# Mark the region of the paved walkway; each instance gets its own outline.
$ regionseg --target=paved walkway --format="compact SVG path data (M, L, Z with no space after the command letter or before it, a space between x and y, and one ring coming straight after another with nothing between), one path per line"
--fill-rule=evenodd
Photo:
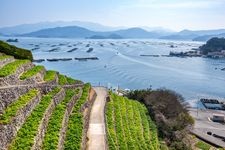
M89 140L87 144L87 149L90 150L106 150L106 139L105 126L104 109L106 101L107 91L105 88L101 87L94 87L95 92L96 90L97 95L96 99L93 105L90 116L89 127L87 134Z

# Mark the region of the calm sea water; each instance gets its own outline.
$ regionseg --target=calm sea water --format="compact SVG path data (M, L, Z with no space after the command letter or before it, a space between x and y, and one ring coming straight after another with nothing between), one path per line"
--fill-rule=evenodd
M35 59L46 58L63 58L86 57L98 57L100 60L78 61L75 60L63 62L50 62L46 61L38 64L43 65L48 69L56 70L63 74L79 79L83 81L92 83L94 85L102 84L111 87L116 87L118 86L125 89L140 89L152 87L153 89L162 88L166 88L171 89L183 95L184 98L193 105L195 104L196 100L203 97L225 99L225 71L220 70L225 67L225 59L192 58L162 57L144 57L139 55L145 54L150 55L168 55L170 51L188 51L203 44L199 42L181 41L153 40L141 40L137 39L123 40L88 40L66 39L32 38L19 38L19 43L11 43L17 46L29 49L33 49L35 46L40 48L32 51ZM95 50L89 53L86 52L89 48L87 44ZM79 48L75 51L70 53L66 51L74 48ZM48 51L54 48L58 49L52 53ZM175 48L170 48L171 44L175 46ZM4 40L7 38L0 38Z

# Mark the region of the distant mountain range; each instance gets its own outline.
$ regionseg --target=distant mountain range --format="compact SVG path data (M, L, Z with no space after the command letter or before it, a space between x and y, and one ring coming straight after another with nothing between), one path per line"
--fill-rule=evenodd
M196 31L188 30L183 30L179 32L175 32L171 30L160 27L155 27L151 28L147 27L137 27L133 28L119 27L112 27L106 26L96 23L89 22L75 21L67 22L60 21L56 22L45 22L33 24L26 24L10 27L0 28L0 33L3 35L16 36L43 37L48 38L46 37L71 38L81 38L104 39L110 39L133 38L156 38L160 39L179 40L207 41L209 39L213 37L225 37L225 29L211 30L200 30Z
M196 31L188 30L183 30L179 32L166 36L160 37L162 39L181 40L187 40L202 41L206 41L211 38L214 37L225 37L224 34L225 36L225 29L218 29L216 30L200 30Z
M34 32L19 35L19 36L34 37L38 37L51 38L55 37L60 38L114 38L112 39L117 38L115 39L122 38L159 38L161 35L155 32L149 32L143 29L139 28L131 28L120 30L106 32L102 32L92 31L82 27L74 26L68 26L66 27L60 27L44 29Z
M8 27L4 27L0 28L0 33L7 35L10 35L23 34L40 30L48 28L62 27L71 26L79 26L90 30L97 31L110 31L122 29L125 29L125 27L111 27L103 25L96 23L91 22L77 21L57 21L55 22L43 22L31 24L24 24Z

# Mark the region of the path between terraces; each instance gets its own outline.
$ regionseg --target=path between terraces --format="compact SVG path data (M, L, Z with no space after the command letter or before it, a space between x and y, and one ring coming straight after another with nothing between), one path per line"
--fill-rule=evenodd
M105 108L107 93L107 89L102 87L94 87L94 89L96 92L97 96L94 102L91 112L90 117L89 126L87 134L89 140L87 144L87 149L90 150L106 150L107 148L106 141L105 122L104 108Z

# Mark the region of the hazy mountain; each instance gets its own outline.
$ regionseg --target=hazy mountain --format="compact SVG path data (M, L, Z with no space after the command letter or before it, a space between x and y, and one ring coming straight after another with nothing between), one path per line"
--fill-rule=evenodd
M169 35L167 36L163 36L159 38L164 39L180 40L192 40L196 38L201 36L216 35L220 34L225 33L225 29L219 29L215 30L199 30L195 31L189 30L183 30L174 34Z
M82 27L74 26L68 26L66 27L60 27L44 29L37 31L25 34L20 35L20 36L37 37L50 37L69 38L93 38L94 35L94 38L100 37L98 38L156 38L161 36L160 34L153 32L149 32L143 29L139 28L132 28L121 30L114 31L108 32L100 32L92 31Z
M193 41L207 41L212 38L214 37L218 37L219 38L224 37L225 39L225 33L221 33L223 34L211 35L207 35L199 36L193 39Z
M44 29L37 31L21 35L21 36L34 37L42 37L49 38L53 37L64 38L84 38L92 36L98 34L98 32L91 31L87 29L81 27L75 26L69 26L67 27L60 27Z
M157 38L161 36L157 33L153 32L149 32L141 28L137 28L137 27L135 28L131 28L122 30L114 31L114 33L119 35L125 38Z
M59 27L72 26L78 26L83 27L90 30L97 31L111 31L125 28L123 27L112 27L106 26L96 23L89 22L75 21L68 22L62 21L59 21L55 22L43 22L31 24L25 24L14 26L8 27L4 27L0 28L0 32L6 35L11 35L22 34L37 31L42 29L51 28Z

